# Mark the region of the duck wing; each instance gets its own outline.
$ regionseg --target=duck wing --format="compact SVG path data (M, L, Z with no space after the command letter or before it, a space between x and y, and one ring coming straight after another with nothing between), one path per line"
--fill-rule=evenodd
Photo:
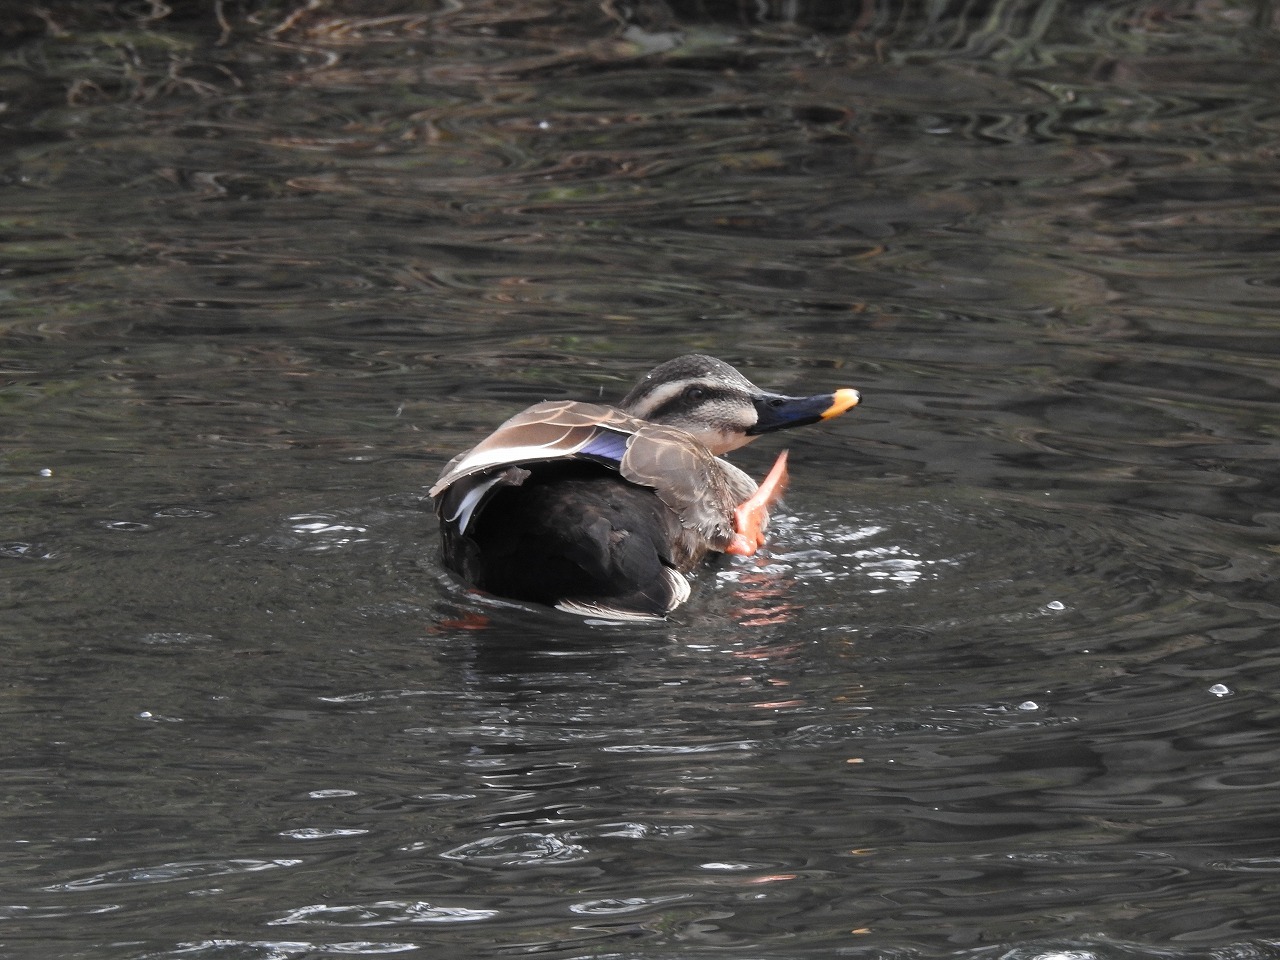
M597 439L607 455L611 446L618 448L614 463L621 457L626 437L647 423L608 406L574 401L547 401L530 406L503 423L491 434L475 446L451 460L430 492L431 497L437 497L461 478L514 464L538 462L575 457ZM612 437L623 438L611 444L606 442Z
M536 404L511 417L480 443L451 460L428 493L437 500L437 513L465 532L477 509L497 486L522 484L530 472L521 466L567 459L590 459L615 470L626 452L628 441L648 423L608 406L574 401L550 401Z
M705 547L721 552L732 542L734 534L732 512L735 506L750 496L756 489L756 483L737 467L713 455L691 435L674 427L645 422L630 439L618 469L623 477L633 483L652 488L667 507L679 517L683 527L691 531Z
M755 491L756 483L738 468L711 454L703 444L685 431L639 419L610 406L574 401L548 401L533 405L509 419L480 443L451 460L429 492L437 501L439 515L465 532L480 505L501 485L521 485L530 475L527 465L565 459L591 460L614 470L629 482L653 489L661 501L676 514L693 545L722 552L733 540L732 510Z

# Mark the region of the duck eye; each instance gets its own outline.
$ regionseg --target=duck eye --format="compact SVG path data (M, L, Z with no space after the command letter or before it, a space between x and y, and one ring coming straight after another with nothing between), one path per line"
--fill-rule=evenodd
M700 402L706 398L708 394L704 388L696 386L689 386L684 392L685 399L692 402Z

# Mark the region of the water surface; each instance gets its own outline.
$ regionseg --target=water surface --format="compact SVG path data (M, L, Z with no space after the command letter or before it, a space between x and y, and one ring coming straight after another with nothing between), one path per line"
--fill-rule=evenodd
M1107 3L854 11L815 3L785 22L737 12L476 3L227 18L131 22L28 37L5 52L0 302L4 784L0 953L17 958L290 958L365 955L696 957L1254 958L1280 956L1276 592L1280 177L1275 172L1275 36L1268 7ZM767 552L703 571L688 605L666 624L607 626L476 597L442 571L425 491L446 460L524 404L549 397L618 398L655 363L691 349L724 357L766 387L799 392L858 386L865 403L845 418L790 435L793 487ZM767 438L737 459L760 474L778 448Z

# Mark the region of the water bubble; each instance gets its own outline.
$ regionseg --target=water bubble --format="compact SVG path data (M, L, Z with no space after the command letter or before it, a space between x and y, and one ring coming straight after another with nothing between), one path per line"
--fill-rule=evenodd
M1209 688L1208 692L1212 695L1220 698L1232 695L1234 691L1226 685L1221 683L1216 683Z
M1021 711L1035 711L1041 709L1038 703L1032 700L1027 700L1018 705L1017 709Z
M164 723L179 723L183 722L182 718L174 716L170 716L162 714L158 714L148 710L141 710L136 715L137 719L151 722Z

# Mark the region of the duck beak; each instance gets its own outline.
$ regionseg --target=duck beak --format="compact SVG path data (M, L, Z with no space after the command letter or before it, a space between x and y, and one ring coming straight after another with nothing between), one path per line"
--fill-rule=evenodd
M757 412L757 423L745 432L752 436L787 428L804 425L839 416L858 404L860 399L858 391L843 387L832 394L823 394L806 397L791 397L775 394L764 394L755 398L753 404Z

